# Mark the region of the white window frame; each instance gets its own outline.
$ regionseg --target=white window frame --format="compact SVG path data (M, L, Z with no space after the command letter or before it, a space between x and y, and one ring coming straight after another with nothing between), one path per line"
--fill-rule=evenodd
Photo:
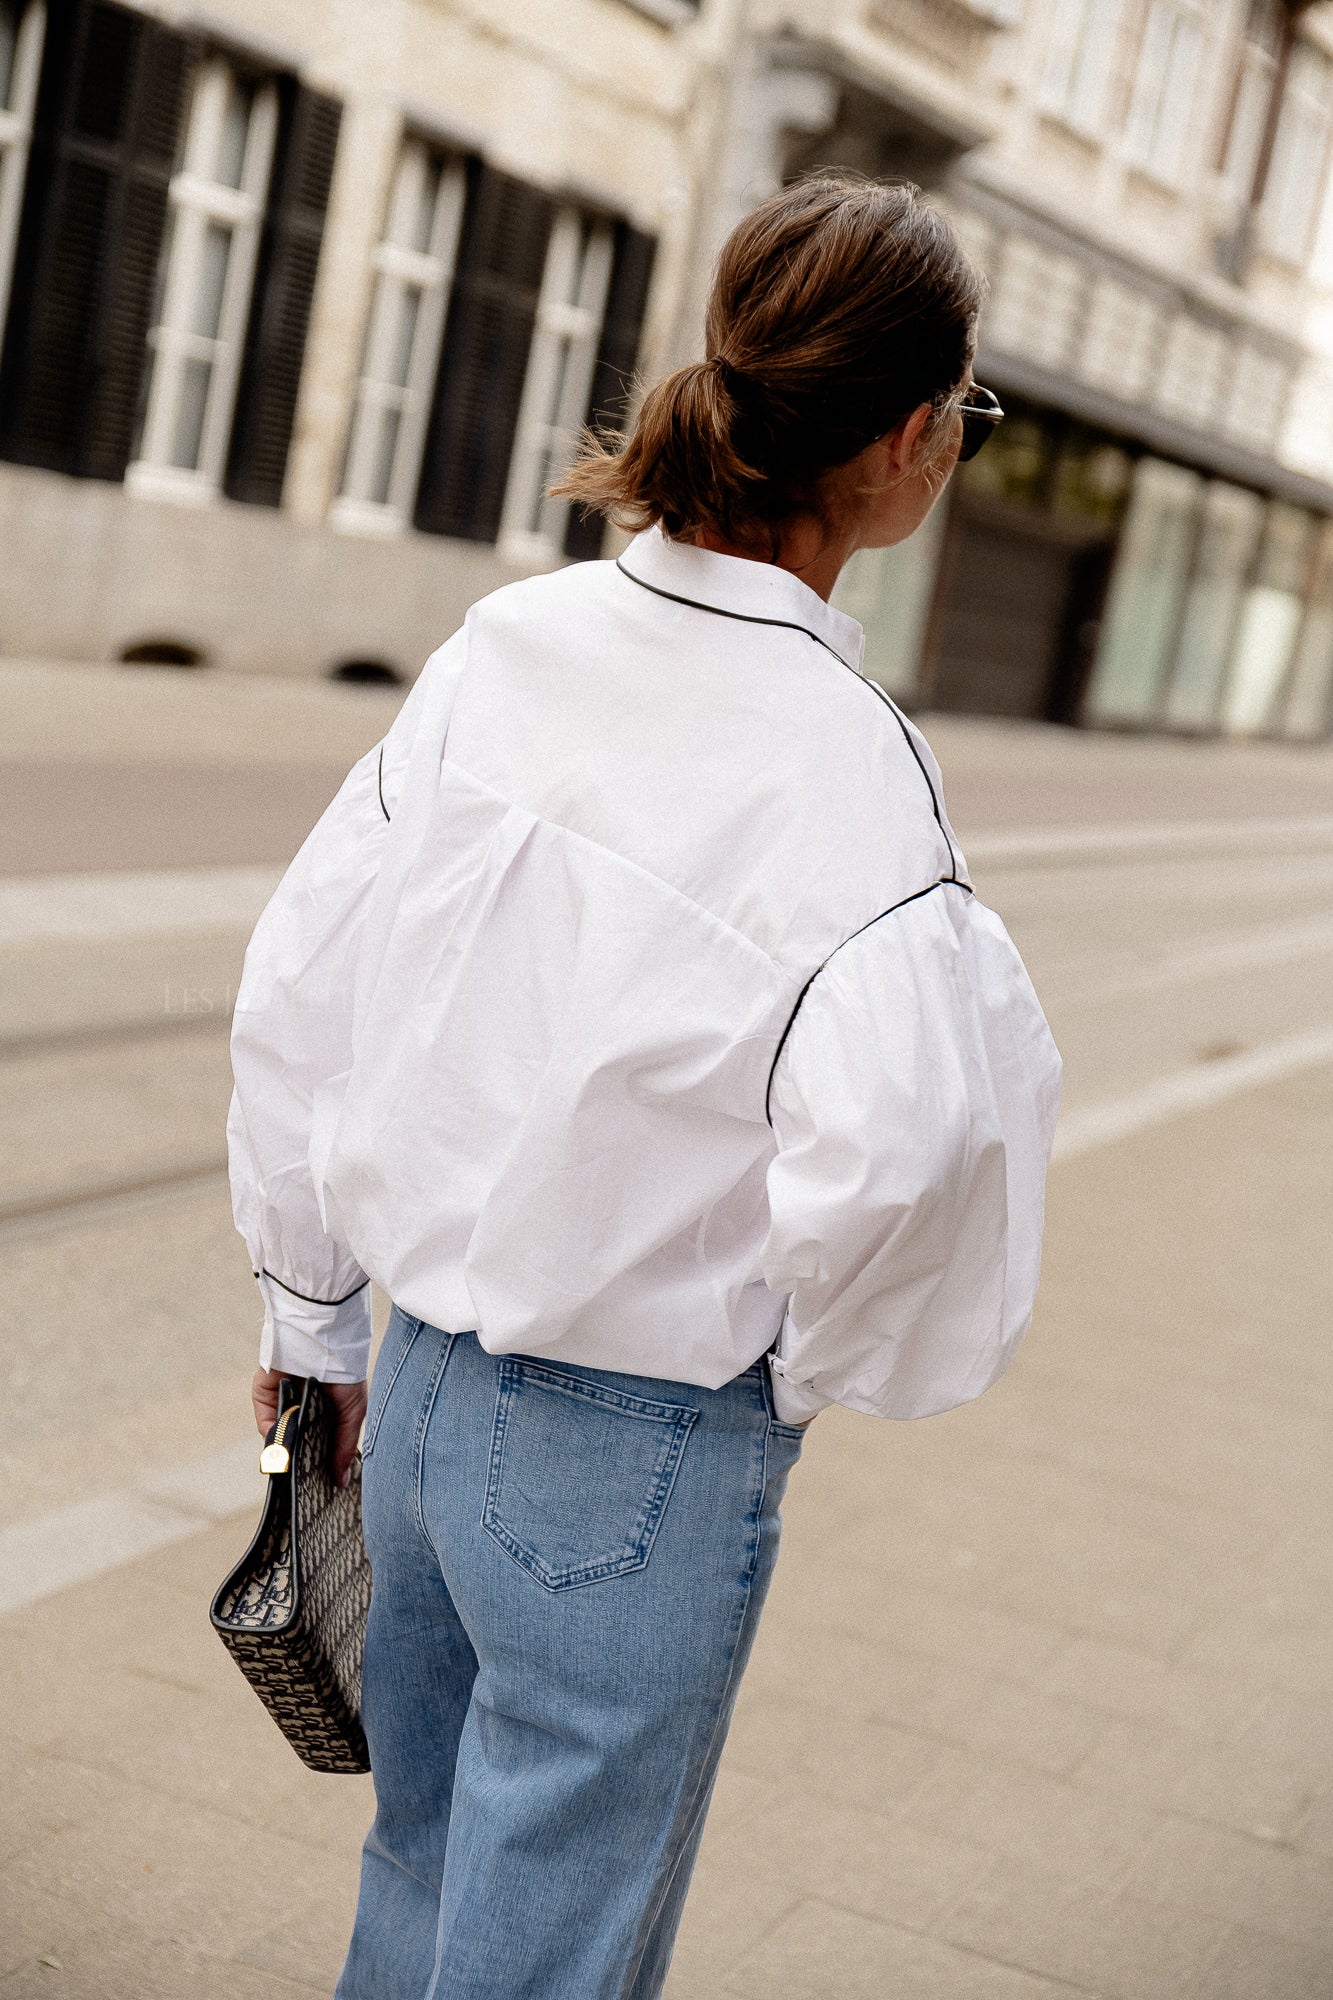
M1258 39L1247 22L1239 55L1239 67L1220 169L1221 184L1236 202L1249 203L1255 170L1264 133L1277 63L1277 50Z
M1025 234L1012 234L1005 239L991 302L983 323L986 339L1007 352L1020 354L1040 366L1051 369L1065 368L1087 310L1088 273L1081 261L1052 250Z
M32 138L32 124L39 84L45 28L45 0L29 0L29 5L20 8L7 107L0 105L0 340L3 334L22 204L27 159Z
M572 456L586 412L604 319L614 245L612 224L569 206L557 210L551 231L517 423L498 544L502 557L521 565L546 564L559 556L570 502L549 497L545 489Z
M1088 303L1078 365L1083 378L1095 386L1130 401L1145 395L1161 356L1164 315L1159 301L1106 272L1095 281Z
M213 498L222 487L277 128L278 105L275 85L260 85L251 107L239 188L226 187L209 177L235 72L224 58L209 58L198 71L192 96L183 166L169 184L171 227L160 320L147 337L153 360L140 455L126 472L126 487L143 496L201 503ZM219 224L233 232L215 337L190 331L190 317L200 278L208 225ZM186 362L197 358L212 366L196 467L183 469L171 462Z
M446 159L437 193L429 246L425 251L407 247L408 219L420 197L421 176L439 155L423 141L411 137L402 143L394 176L384 234L373 254L374 283L362 364L356 388L341 490L329 514L333 526L356 533L396 533L411 521L466 196L466 175L461 159ZM405 296L414 290L421 294L404 386L390 382L391 359ZM381 422L390 408L399 411L399 425L386 499L377 501L371 494Z
M1188 311L1180 311L1168 324L1157 370L1153 400L1161 411L1197 429L1206 429L1219 421L1219 411L1234 364L1235 346L1223 329L1201 320Z
M1039 108L1090 136L1098 131L1104 117L1112 57L1121 24L1122 0L1055 0L1050 10L1045 57L1038 89Z
M1323 202L1327 182L1330 139L1333 134L1333 60L1308 42L1298 42L1292 53L1272 154L1259 212L1263 246L1270 255L1297 266L1304 266L1310 252L1316 219Z
M1186 175L1195 146L1199 89L1208 41L1207 22L1195 0L1152 0L1141 39L1125 133L1126 153L1135 166L1167 184L1178 185Z

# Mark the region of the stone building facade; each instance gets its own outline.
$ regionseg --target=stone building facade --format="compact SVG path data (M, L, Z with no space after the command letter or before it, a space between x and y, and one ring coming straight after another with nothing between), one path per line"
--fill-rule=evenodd
M1333 101L1333 7L1243 0L849 0L821 9L757 0L717 188L755 193L820 160L917 178L947 203L992 282L975 371L1010 411L995 443L959 476L925 532L900 551L858 558L841 586L842 601L866 623L874 672L910 704L1133 727L1323 736L1333 724L1333 392L1333 250L1327 196Z
M409 676L476 595L516 574L597 552L599 537L544 492L581 421L616 422L632 382L697 351L701 296L716 247L738 214L783 179L828 161L919 180L948 205L992 281L976 369L1010 410L1005 426L911 545L855 560L840 593L867 626L873 672L905 702L1124 726L1321 736L1330 726L1333 644L1333 252L1325 222L1333 96L1333 0L667 0L7 0L0 3L0 652L51 657L179 659L243 670Z
M652 369L673 340L700 194L717 142L719 94L742 18L735 0L521 0L216 0L210 8L182 0L0 0L0 652L51 657L192 657L230 669L312 673L375 665L408 676L477 595L525 570L589 552L588 535L541 497L554 451L590 412L613 418L636 364Z

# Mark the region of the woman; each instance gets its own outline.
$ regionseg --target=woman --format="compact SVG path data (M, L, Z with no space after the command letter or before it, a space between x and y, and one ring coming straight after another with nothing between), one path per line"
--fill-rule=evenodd
M1021 964L998 921L974 900L924 740L858 670L863 635L827 598L849 553L910 535L938 497L968 431L999 416L968 391L980 283L947 222L912 190L828 176L783 191L742 223L724 248L708 313L708 357L650 391L623 451L589 446L564 490L640 530L622 557L512 584L479 604L424 671L385 742L358 765L291 868L251 943L234 1029L233 1190L266 1308L255 1414L267 1427L282 1373L323 1378L341 1408L339 1465L349 1465L366 1405L370 1277L394 1300L363 1436L365 1523L374 1576L362 1698L378 1796L341 2000L645 2000L661 1991L729 1718L777 1554L779 1502L809 1419L829 1403L896 1418L939 1412L980 1393L1005 1367L1032 1311L1059 1064Z

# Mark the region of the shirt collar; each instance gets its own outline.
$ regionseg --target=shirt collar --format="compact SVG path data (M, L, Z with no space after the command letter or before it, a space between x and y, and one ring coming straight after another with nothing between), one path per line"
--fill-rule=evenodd
M858 622L829 605L798 577L776 565L723 554L670 539L658 525L636 536L619 560L619 566L636 581L670 597L728 617L800 628L848 666L860 673L865 636Z

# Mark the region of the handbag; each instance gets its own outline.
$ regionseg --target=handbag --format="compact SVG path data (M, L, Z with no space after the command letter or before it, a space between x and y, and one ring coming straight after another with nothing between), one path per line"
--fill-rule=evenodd
M269 1476L261 1523L248 1549L217 1591L211 1606L212 1625L298 1755L311 1769L360 1774L371 1767L360 1715L361 1662L372 1579L361 1526L361 1464L357 1455L347 1487L337 1486L331 1469L335 1411L318 1380L282 1382L278 1418L265 1439L260 1468Z

